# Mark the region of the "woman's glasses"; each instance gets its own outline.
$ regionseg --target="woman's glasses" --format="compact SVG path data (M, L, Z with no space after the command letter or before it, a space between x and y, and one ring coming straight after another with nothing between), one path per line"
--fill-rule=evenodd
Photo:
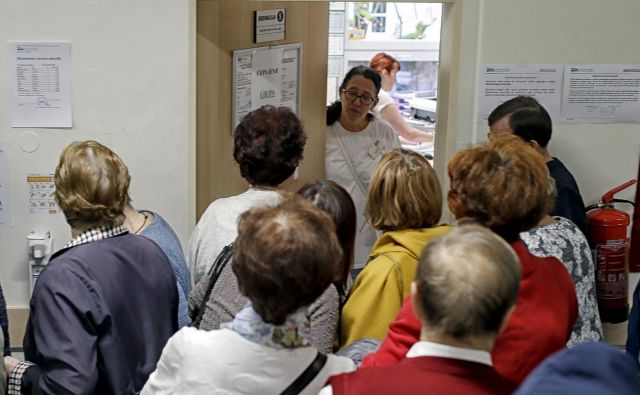
M347 99L353 102L355 102L355 100L359 98L361 103L365 105L369 105L373 103L376 99L367 94L358 94L358 91L354 90L342 90L342 91Z

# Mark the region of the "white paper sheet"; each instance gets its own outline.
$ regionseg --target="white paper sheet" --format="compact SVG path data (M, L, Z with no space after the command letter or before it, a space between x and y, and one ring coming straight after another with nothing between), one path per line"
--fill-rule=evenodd
M272 50L263 50L257 51L253 54L252 63L252 89L251 96L252 108L256 109L266 105L279 106L282 93L282 57L283 53L282 49L274 49Z
M13 227L13 214L11 199L11 184L10 171L11 157L10 159L11 146L7 144L0 144L0 227Z
M479 109L478 113L480 122L485 122L492 111L500 104L516 96L524 95L533 97L543 105L554 121L559 120L560 116L561 93L563 66L556 64L489 64L481 66L479 94Z
M562 115L566 122L579 123L635 123L640 122L640 65L566 65L563 90Z
M297 114L299 97L299 65L301 54L300 44L289 44L284 46L268 47L262 47L253 49L234 51L233 60L233 91L234 103L232 119L233 121L232 130L234 130L241 120L251 111L265 105L281 106L289 108Z
M14 43L9 43L9 59L11 63L12 79L12 127L72 128L72 117L70 71L70 43Z

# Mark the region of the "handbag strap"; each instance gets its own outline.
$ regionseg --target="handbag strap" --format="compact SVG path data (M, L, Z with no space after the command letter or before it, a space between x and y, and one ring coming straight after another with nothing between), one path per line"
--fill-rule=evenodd
M207 303L214 287L218 279L227 263L232 258L234 247L234 243L231 243L223 248L223 249L217 257L210 271L211 276L210 277L208 286L203 299L198 307L197 313L191 324L188 326L199 328L201 322L205 312Z
M297 377L295 381L288 386L280 395L296 395L300 393L318 374L322 369L326 363L327 359L326 355L318 351L315 358L307 368Z
M337 143L343 157L349 168L353 178L356 183L365 197L368 193L362 182L358 177L351 159L347 152L342 139L331 127L330 131L336 139Z

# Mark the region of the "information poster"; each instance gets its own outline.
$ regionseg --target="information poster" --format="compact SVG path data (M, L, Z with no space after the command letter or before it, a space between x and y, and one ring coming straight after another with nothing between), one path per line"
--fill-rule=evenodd
M11 93L12 111L11 127L72 128L71 88L70 77L70 43L9 43L9 59L11 63L11 74L12 89Z
M290 108L297 113L298 109L300 65L301 44L290 44L280 46L266 47L234 51L233 56L233 100L232 131L238 125L242 118L250 112L264 105L282 106Z
M640 122L640 65L565 65L562 107L562 116L565 122L586 123L635 123Z
M560 119L561 94L563 66L556 64L490 64L482 66L480 75L479 104L479 121L485 122L492 111L500 104L516 96L524 95L533 97L545 107L554 121Z
M11 161L10 154L10 145L6 144L0 144L0 227L9 227L13 226L12 206L11 202L10 165Z
M56 214L58 211L58 207L55 198L55 193L54 174L29 174L26 179L27 183L27 205L29 213L41 213Z

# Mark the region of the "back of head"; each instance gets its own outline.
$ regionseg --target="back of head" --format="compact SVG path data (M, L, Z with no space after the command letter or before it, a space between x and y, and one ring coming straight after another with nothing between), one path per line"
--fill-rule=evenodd
M605 343L599 342L597 343L584 343L568 349L564 349L546 359L528 376L515 393L517 395L550 394L577 395L595 395L608 394L625 395L640 394L640 380L637 365L633 358L620 350Z
M422 155L406 149L394 149L384 155L374 171L371 178L365 213L371 224L379 230L387 231L407 229L426 228L435 226L440 219L442 211L442 190L436 173L429 163Z
M450 190L448 194L448 202L450 210L458 219L468 217L489 228L510 242L517 240L519 233L535 226L547 211L549 194L548 172L543 156L532 147L513 135L501 134L480 145L462 150L453 155L448 164L448 172L450 179Z
M518 293L520 277L520 266L517 256L507 243L487 229L476 225L465 225L432 242L424 249L417 268L416 279L419 307L418 314L422 320L428 333L462 340L474 337L496 337L506 314L515 302Z
M105 146L95 141L82 141L70 143L62 152L55 173L56 199L70 226L81 231L100 226L114 227L122 224L124 220L124 209L129 201L128 192L130 177L127 167L115 153Z
M365 66L356 66L349 70L349 71L345 76L339 88L340 91L345 90L350 80L356 76L360 76L371 81L374 85L375 91L375 95L377 96L381 88L382 81L380 75L374 70ZM327 109L327 125L333 125L340 117L342 109L341 103L339 100L332 103ZM373 117L370 113L369 117Z
M234 158L239 165L241 174L251 185L262 186L276 186L280 184L292 175L303 156L303 152L306 141L306 134L299 119L290 109L283 107L264 106L246 115L234 131Z
M354 247L356 228L356 211L355 206L351 197L346 190L336 183L329 180L323 180L317 182L308 184L302 187L298 192L299 195L310 201L317 207L329 214L332 218L336 226L336 233L343 253L342 262L338 279L335 283L339 293L346 297L348 281L352 270L354 255Z
M400 64L397 59L390 55L384 52L381 52L374 55L371 59L369 63L369 68L378 71L385 70L390 73L395 70L400 70Z
M488 123L490 127L504 117L508 117L508 123L511 131L525 141L535 141L543 148L547 146L552 134L552 122L550 116L544 107L532 97L524 96L518 96L501 104L493 110L488 119Z
M267 322L277 325L282 324L288 315L316 300L336 278L342 254L335 232L335 226L329 215L317 208L310 202L295 195L289 195L278 206L254 208L244 213L240 216L232 266L241 293L248 297L257 313Z

